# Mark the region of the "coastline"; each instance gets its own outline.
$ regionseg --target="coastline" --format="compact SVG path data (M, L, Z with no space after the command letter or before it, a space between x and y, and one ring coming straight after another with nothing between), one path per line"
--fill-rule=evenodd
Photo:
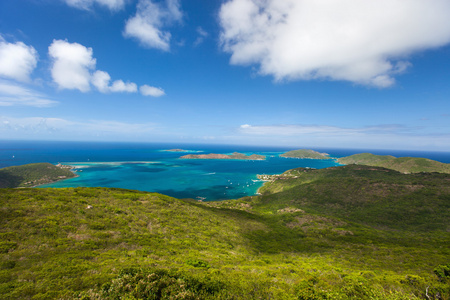
M69 170L75 176L69 177L65 177L64 175L64 179L61 175L58 179L35 185L28 187L16 187L19 188L36 188L41 186L50 184L63 181L66 180L79 177L80 175L77 174L77 171L75 171L76 167L68 165L64 165L60 163L59 163L55 165L55 166L60 168Z

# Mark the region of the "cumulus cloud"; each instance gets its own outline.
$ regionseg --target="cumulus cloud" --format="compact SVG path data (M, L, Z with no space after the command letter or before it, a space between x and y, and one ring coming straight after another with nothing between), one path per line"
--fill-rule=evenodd
M272 0L229 0L220 8L221 41L224 51L231 53L230 63L237 65L259 65L259 73L263 75L271 75L277 80L309 80L314 79L343 80L365 85L388 87L395 83L395 75L404 71L410 64L405 60L406 56L419 51L445 45L450 42L450 2L446 0L405 0L401 1L383 0L374 1L370 0L286 0L282 1Z
M125 0L64 0L68 5L76 8L88 10L95 4L101 5L106 7L113 11L119 10L123 8L125 5Z
M49 54L53 61L53 65L51 69L52 77L55 83L57 83L60 89L77 89L82 92L86 92L90 90L90 81L91 77L90 70L95 69L96 61L93 57L93 50L77 43L70 43L65 40L54 40L49 49Z
M23 42L9 43L3 40L3 39L0 35L0 76L20 81L25 82L30 80L30 75L37 65L38 57L37 51L31 46L26 46Z
M136 84L132 82L125 82L122 80L116 80L111 83L111 77L107 72L100 70L95 70L96 60L93 56L93 50L77 43L70 43L65 40L54 40L49 49L49 54L53 61L51 69L52 78L60 89L76 89L82 92L88 92L91 88L91 83L100 93L121 92L136 93L138 89Z
M126 83L121 80L116 80L110 85L111 76L105 71L97 70L92 76L91 82L99 91L103 93L114 92L127 92L132 93L137 92L137 86L135 83L129 82Z
M144 85L140 87L140 91L142 95L146 96L159 97L165 95L165 93L163 89L146 85Z
M133 92L137 92L137 86L135 83L129 82L126 83L121 80L117 80L115 81L114 81L110 88L112 92L128 92L132 93Z
M110 87L109 84L111 79L110 75L106 72L105 71L97 70L92 76L91 81L94 86L102 93L106 93L110 91Z
M52 106L58 103L58 102L49 99L44 95L40 93L17 84L7 81L0 81L0 106L24 106L43 107L47 107Z
M179 0L167 0L163 3L158 3L151 0L139 0L136 15L127 21L124 32L124 36L137 39L143 46L150 48L154 48L166 51L170 50L171 33L162 29L176 21L181 21L183 16L182 12L181 12Z

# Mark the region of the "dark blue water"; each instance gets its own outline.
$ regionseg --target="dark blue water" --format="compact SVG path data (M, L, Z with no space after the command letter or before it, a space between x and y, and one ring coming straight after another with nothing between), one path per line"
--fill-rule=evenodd
M111 143L73 142L56 142L0 141L0 167L39 162L62 163L75 166L79 177L55 183L44 187L66 187L89 186L114 187L156 192L180 198L193 198L209 200L232 199L255 194L258 188L262 186L262 182L257 180L256 174L278 174L290 169L298 167L323 168L338 165L334 160L289 159L277 156L293 148L258 147L219 145ZM340 149L325 149L315 148L314 150L328 153L333 157L340 157L365 152L384 155L424 157L450 164L450 152L429 152L382 150ZM262 154L268 158L264 161L240 160L187 160L178 158L187 153L161 151L175 148L179 148L198 153L220 153L229 154L236 151L248 154Z

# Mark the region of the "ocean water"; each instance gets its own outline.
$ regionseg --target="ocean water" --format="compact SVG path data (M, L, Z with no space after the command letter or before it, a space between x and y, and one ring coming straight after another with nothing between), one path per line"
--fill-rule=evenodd
M333 160L296 159L279 157L280 154L293 149L289 148L207 145L116 143L4 141L0 141L0 168L9 166L40 162L61 163L74 166L78 177L40 187L113 187L145 191L156 192L179 198L193 198L207 201L225 199L232 199L255 194L263 182L257 179L257 174L278 174L290 169L299 167L322 168L339 165ZM340 157L365 152L384 155L425 157L450 164L450 152L429 152L382 150L340 149L317 149L313 150L329 153L333 157ZM162 151L176 148L187 150L191 153L218 153L229 154L235 151L247 154L261 154L267 157L265 161L243 160L200 160L180 159L179 157L189 153Z

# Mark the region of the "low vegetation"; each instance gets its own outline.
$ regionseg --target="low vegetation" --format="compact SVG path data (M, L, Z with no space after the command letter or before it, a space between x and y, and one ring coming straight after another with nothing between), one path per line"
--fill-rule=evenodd
M7 299L450 299L450 226L450 175L433 173L405 174L382 168L350 165L319 170L295 169L265 184L261 191L262 195L220 202L201 202L177 199L158 194L118 189L94 188L33 189L0 189L0 298Z
M0 169L0 188L30 187L38 185L45 184L60 180L75 177L74 173L70 171L72 167L61 165L56 166L49 163L35 163L19 166L13 166Z
M356 164L374 166L383 167L405 173L431 172L450 173L450 164L443 163L436 161L424 158L410 157L402 157L398 158L391 156L376 155L368 153L360 153L362 154L357 154L346 157L340 158L337 161L342 164Z
M235 152L232 154L213 154L215 153L207 154L191 154L180 157L182 159L226 159L245 160L264 160L267 158L263 155L258 155L256 154L248 155L241 153Z
M289 151L280 155L282 157L296 158L300 158L305 159L303 158L312 159L331 159L327 153L321 153L313 150L305 149L301 149L299 150L295 150Z

